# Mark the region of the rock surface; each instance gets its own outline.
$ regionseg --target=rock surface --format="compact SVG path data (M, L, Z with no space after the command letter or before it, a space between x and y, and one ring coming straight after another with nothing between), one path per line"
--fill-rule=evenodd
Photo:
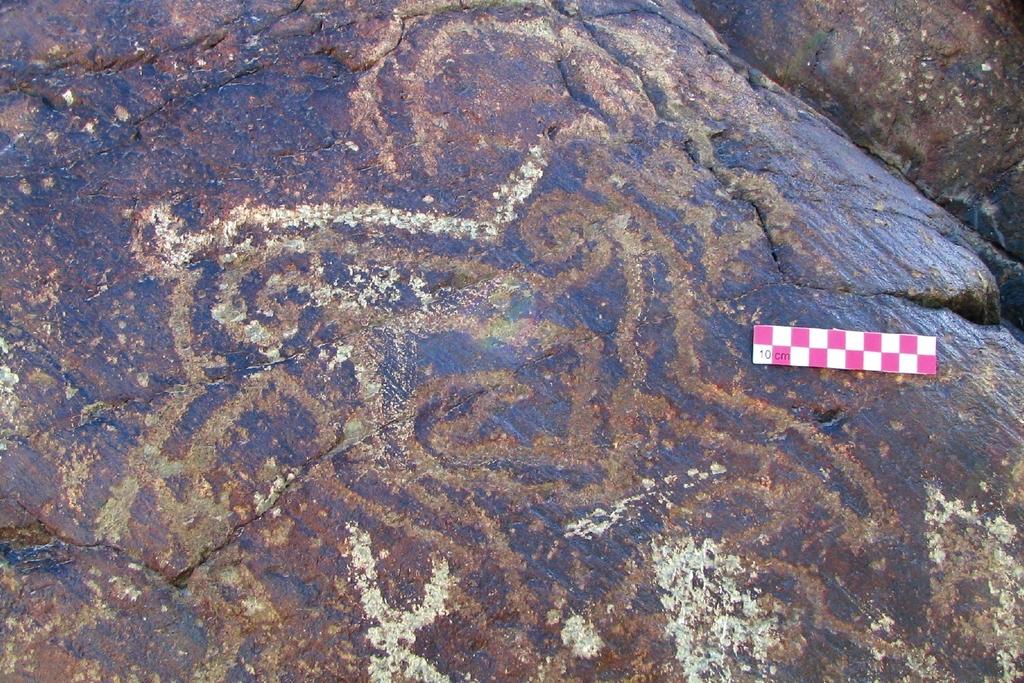
M442 680L927 678L1014 680L1024 673L1024 347L998 326L998 286L976 255L946 239L957 222L860 150L823 117L744 67L696 14L682 8L614 3L381 2L360 6L307 2L98 4L83 17L79 3L28 3L0 8L0 161L0 616L0 676L8 680ZM935 378L804 370L750 365L751 324L762 322L937 334L941 373Z
M722 33L722 37L737 54L826 113L862 145L900 171L926 193L996 246L974 245L999 278L1006 315L1018 326L1024 326L1024 217L1024 5L1014 0L942 0L923 5L911 0L895 0L891 2L796 0L754 2L747 0L692 0L692 5Z

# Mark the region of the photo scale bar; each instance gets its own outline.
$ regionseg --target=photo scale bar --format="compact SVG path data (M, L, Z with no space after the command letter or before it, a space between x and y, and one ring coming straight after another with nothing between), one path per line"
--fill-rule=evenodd
M853 370L930 375L937 374L937 342L934 336L768 325L754 325L753 360L754 364Z

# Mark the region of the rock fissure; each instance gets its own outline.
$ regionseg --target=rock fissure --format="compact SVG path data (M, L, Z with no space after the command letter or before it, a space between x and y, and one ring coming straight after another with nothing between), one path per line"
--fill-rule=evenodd
M189 579L198 568L206 564L217 554L232 544L246 527L262 518L276 508L291 489L301 484L318 463L342 454L349 450L383 434L392 427L403 422L412 422L417 416L399 415L356 440L349 442L345 436L340 437L338 441L322 453L307 459L293 476L289 477L270 502L255 516L237 525L219 542L208 551L202 553L197 561L170 579L169 583L180 588L186 587ZM469 393L445 410L446 415L458 412L460 408L496 390L492 388L486 388ZM557 344L551 349L529 360L514 369L517 373L553 357L567 340ZM603 336L591 331L590 336Z

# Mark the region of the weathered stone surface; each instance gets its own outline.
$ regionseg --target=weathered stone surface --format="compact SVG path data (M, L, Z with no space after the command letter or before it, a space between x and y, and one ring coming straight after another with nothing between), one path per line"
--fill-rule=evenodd
M1007 316L1018 325L1024 325L1024 279L1019 262L1024 256L1024 23L1024 6L1013 0L944 0L923 5L905 0L891 2L786 0L782 2L750 2L746 0L692 0L692 5L718 29L732 50L784 86L816 105L853 136L856 141L892 165L924 191L999 248L1008 252L1018 263L987 247L978 250L1000 279Z
M686 10L607 5L389 3L343 6L308 1L299 5L229 6L217 20L170 4L158 10L178 21L141 21L113 5L81 19L103 43L60 32L77 10L22 4L1 13L7 96L19 109L3 121L0 277L0 672L7 679L318 680L425 680L969 678L1015 679L1024 669L1024 571L1019 530L1024 524L1024 347L998 326L997 283L972 252L948 241L956 222L795 99L747 74L700 18ZM902 330L940 336L941 374L934 378L795 370L749 364L753 322Z

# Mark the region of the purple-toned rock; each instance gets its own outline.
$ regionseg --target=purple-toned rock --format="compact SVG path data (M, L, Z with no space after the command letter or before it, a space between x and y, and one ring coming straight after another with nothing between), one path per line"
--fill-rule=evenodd
M138 8L27 3L0 11L2 81L20 108L1 115L0 232L0 679L400 680L1013 679L1023 672L1024 347L998 325L998 284L972 251L955 244L957 223L789 94L756 85L701 18L683 9L628 11L617 5L406 2L338 6L310 1L300 4ZM914 332L939 337L939 375L927 378L751 365L753 323Z
M753 2L746 0L692 0L692 5L717 28L732 50L789 90L810 101L870 151L880 157L997 247L977 246L977 250L999 277L1005 314L1019 326L1024 324L1024 274L1019 263L1024 257L1024 6L1012 0L943 0L926 5L906 0L891 2L786 0L779 2Z

